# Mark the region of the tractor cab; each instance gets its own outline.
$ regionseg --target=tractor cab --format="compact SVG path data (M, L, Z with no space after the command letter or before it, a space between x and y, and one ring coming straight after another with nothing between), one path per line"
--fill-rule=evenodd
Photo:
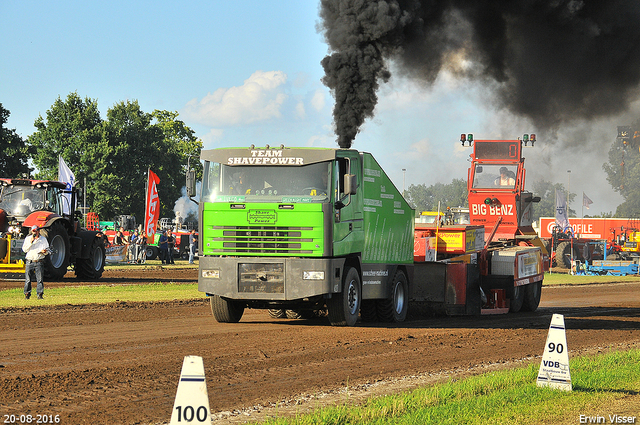
M461 139L463 147L467 141L473 148L473 152L470 156L472 164L468 171L468 185L469 219L471 225L483 225L485 229L485 238L489 237L494 226L498 220L502 219L493 238L494 241L513 241L517 239L531 239L537 236L532 227L532 202L539 202L540 198L525 190L525 177L526 173L522 151L523 143L526 147L530 141L532 147L536 140L535 134L525 134L522 140L473 140L473 134L466 135L462 134Z

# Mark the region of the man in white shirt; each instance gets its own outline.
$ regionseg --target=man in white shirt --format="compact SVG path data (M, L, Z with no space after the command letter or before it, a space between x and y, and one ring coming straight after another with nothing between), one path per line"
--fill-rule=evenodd
M25 239L22 249L26 254L25 279L25 285L24 290L25 298L29 300L31 293L31 271L35 272L37 283L37 295L38 299L43 299L44 286L43 282L44 266L44 261L49 249L49 245L47 239L40 235L39 228L35 225L31 227L31 232Z

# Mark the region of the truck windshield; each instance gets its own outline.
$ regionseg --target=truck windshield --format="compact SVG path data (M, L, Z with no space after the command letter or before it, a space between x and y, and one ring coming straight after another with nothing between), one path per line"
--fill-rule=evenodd
M40 189L33 189L29 186L7 186L2 189L0 197L0 209L4 210L9 216L25 216L34 211L41 210L44 204L44 191Z
M300 166L230 166L217 163L205 162L202 193L202 200L207 202L325 202L329 200L330 188L330 169L331 162L324 162Z
M473 188L484 189L493 189L498 188L513 189L515 185L517 165L491 164L489 165L485 164L479 165L479 164L475 166L473 181Z

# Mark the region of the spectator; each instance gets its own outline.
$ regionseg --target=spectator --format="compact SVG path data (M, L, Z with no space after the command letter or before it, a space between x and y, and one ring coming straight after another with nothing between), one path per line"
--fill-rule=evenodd
M129 247L128 245L129 262L136 262L137 256L137 247L138 249L137 240L139 236L139 235L137 230L136 229L131 237Z
M34 272L37 282L37 299L43 299L44 286L43 282L44 266L44 260L49 251L49 245L47 239L41 236L37 225L32 226L30 234L25 238L22 249L26 254L25 278L24 294L26 299L30 298L32 289L31 280L31 272Z
M167 264L175 264L173 256L174 248L176 240L172 232L173 231L168 230L167 233Z
M194 261L197 244L197 236L195 232L195 228L190 231L189 240L189 246L190 250L189 257L189 264L194 264Z
M146 263L146 254L147 240L146 235L142 234L140 234L136 240L136 247L137 251L136 258L137 263L141 264Z
M168 245L167 230L163 231L159 239L160 258L162 264L168 264L168 258L167 253L168 249Z
M122 230L118 230L115 235L113 244L116 245L124 245L125 243L125 238L123 234Z

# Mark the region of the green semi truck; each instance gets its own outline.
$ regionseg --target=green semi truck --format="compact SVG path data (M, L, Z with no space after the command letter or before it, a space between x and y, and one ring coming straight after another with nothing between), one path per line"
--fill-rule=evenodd
M409 289L408 285L413 263L414 212L371 154L347 149L312 148L223 148L202 151L201 158L204 162L203 183L199 206L200 230L199 290L211 297L212 312L219 322L239 322L245 308L260 308L275 311L293 311L303 314L326 309L330 322L335 325L354 325L359 315L390 321L403 321L407 313Z
M425 307L431 312L458 315L492 314L536 310L539 304L544 271L548 269L548 255L530 225L530 203L540 200L524 189L524 159L521 154L522 139L506 141L476 141L469 176L469 199L474 208L468 224L414 223L414 212L371 154L349 149L310 148L224 148L201 151L201 158L204 162L202 189L199 205L199 290L209 295L213 314L219 322L239 322L246 308L266 309L274 317L309 317L319 312L326 313L331 324L352 326L358 321L404 322L410 304ZM489 185L480 189L474 184L481 173L506 164L519 172L513 187ZM187 175L187 194L195 196L195 175L190 170Z

